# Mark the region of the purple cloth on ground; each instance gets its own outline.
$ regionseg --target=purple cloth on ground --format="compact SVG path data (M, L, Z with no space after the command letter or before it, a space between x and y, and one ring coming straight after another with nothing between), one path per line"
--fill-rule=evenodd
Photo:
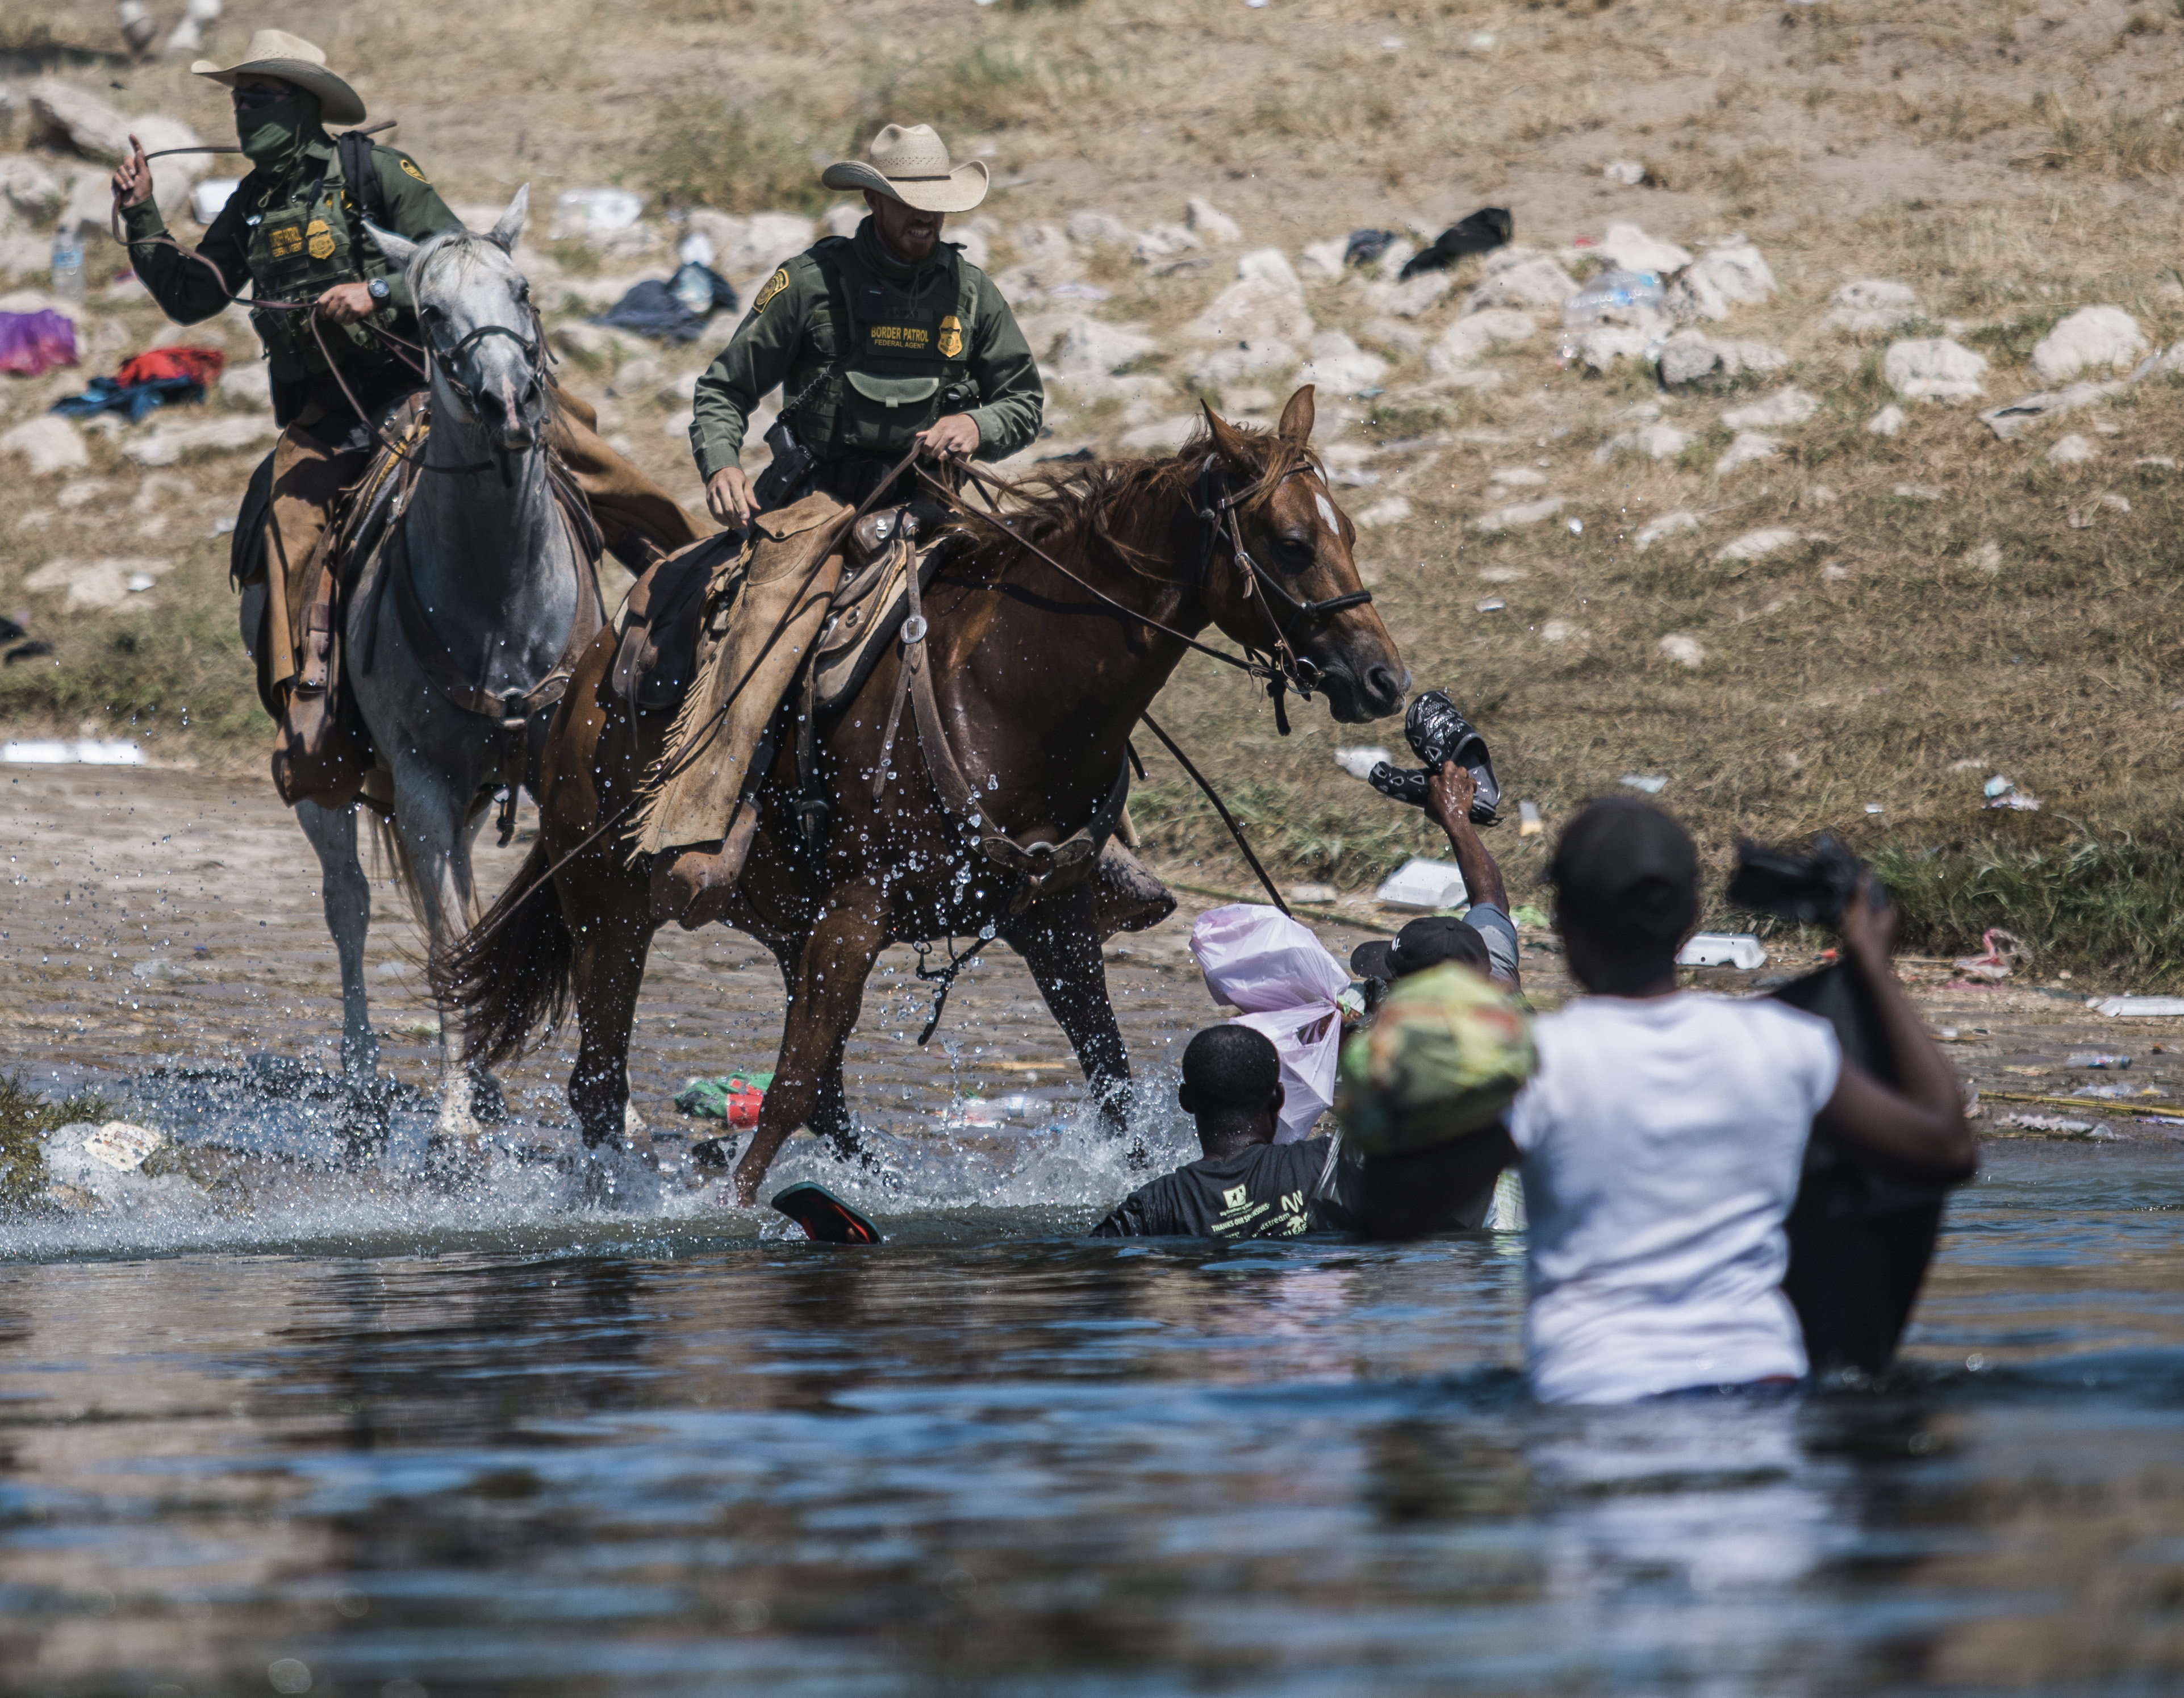
M78 364L75 329L70 320L58 312L48 309L29 314L0 313L0 372L30 376L38 376L52 367Z

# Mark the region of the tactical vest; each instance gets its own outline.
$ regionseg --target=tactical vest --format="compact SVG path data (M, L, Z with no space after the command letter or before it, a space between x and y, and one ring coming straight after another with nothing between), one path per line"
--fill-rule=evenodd
M825 297L811 306L803 332L810 354L791 393L819 379L793 420L799 438L822 459L853 454L898 458L908 450L911 438L944 415L975 407L981 398L968 364L978 292L954 248L943 248L944 259L921 272L916 292L873 273L861 261L850 238L830 238L816 244L808 253L827 286Z
M395 275L395 269L352 221L354 211L337 160L318 179L260 188L261 201L248 211L246 261L258 298L293 302L310 302L332 287ZM330 370L318 339L344 368L385 364L393 356L367 331L366 323L393 328L399 312L390 302L376 309L366 322L337 326L320 317L315 337L309 315L254 309L250 316L268 351L270 377L276 382L293 382Z

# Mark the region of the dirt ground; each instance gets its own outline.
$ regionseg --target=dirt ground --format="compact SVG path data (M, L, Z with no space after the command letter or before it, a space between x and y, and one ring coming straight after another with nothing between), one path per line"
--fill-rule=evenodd
M184 771L11 768L0 813L0 1065L53 1094L82 1084L118 1086L156 1066L235 1064L265 1051L332 1068L339 1026L338 973L317 903L315 860L269 785ZM1981 1092L1982 1136L2180 1141L2184 1124L2148 1125L2136 1104L2069 1096L2084 1083L2123 1084L2173 1110L2184 1097L2184 1021L2110 1020L2090 1012L2081 988L1978 988L1942 982L1946 969L1912 961L1902 969L1964 1077ZM928 1003L908 949L897 948L874 977L848 1060L853 1107L872 1122L908 1133L980 1097L996 1123L1034 1124L1061 1112L1080 1076L1022 964L1002 947L960 983L929 1049L913 1043ZM692 1077L770 1066L779 1034L783 991L771 958L750 940L716 927L693 935L669 929L655 943L630 1064L635 1101L654 1125L687 1128L669 1100ZM1178 1044L1217 1016L1187 949L1190 922L1215 899L1185 893L1183 909L1162 927L1110 944L1108 980L1139 1077L1168 1076ZM367 973L387 1071L412 1085L432 1087L436 1027L417 971L422 938L388 882L377 880ZM552 1041L502 1076L518 1114L543 1126L566 1126L566 1048ZM1526 931L1526 992L1540 1007L1553 1006L1572 989L1549 933ZM1403 917L1359 904L1353 919L1322 917L1313 928L1338 957ZM1817 956L1779 954L1756 974L1712 970L1690 975L1692 983L1741 991L1814 966ZM481 885L498 888L526 852L527 821L507 849L481 839ZM2130 1053L2128 1072L2072 1068L2071 1055ZM2010 1126L2013 1115L2084 1122L2077 1132Z

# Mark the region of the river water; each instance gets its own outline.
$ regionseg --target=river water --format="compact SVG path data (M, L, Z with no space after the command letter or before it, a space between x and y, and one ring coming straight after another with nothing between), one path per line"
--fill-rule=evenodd
M2184 1185L2165 1150L2008 1144L1958 1202L1897 1381L1886 1390L1574 1411L1534 1407L1516 1371L1522 1239L1482 1233L1396 1249L1329 1240L1222 1248L1086 1241L1089 1205L948 1204L868 1191L890 1240L878 1249L806 1245L748 1216L631 1195L603 1210L539 1194L499 1215L449 1202L291 1197L224 1216L139 1206L12 1239L0 1271L0 1693L443 1695L1083 1693L1866 1694L1909 1691L2157 1694L2184 1685L2184 1265L2176 1230ZM1109 1194L1125 1180L1096 1130L1064 1127L1019 1161ZM780 1174L829 1168L808 1148Z

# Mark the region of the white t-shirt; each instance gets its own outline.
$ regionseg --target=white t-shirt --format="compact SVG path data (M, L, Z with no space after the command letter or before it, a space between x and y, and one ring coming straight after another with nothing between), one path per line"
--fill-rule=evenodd
M1535 1022L1540 1069L1513 1107L1510 1131L1521 1154L1529 1223L1526 1361L1535 1395L1547 1402L1618 1403L1686 1388L1804 1375L1808 1366L1797 1320L1780 1288L1788 1258L1784 1222L1795 1197L1812 1121L1835 1091L1841 1061L1834 1031L1823 1021L1777 1002L1685 993L1649 999L1584 997Z

